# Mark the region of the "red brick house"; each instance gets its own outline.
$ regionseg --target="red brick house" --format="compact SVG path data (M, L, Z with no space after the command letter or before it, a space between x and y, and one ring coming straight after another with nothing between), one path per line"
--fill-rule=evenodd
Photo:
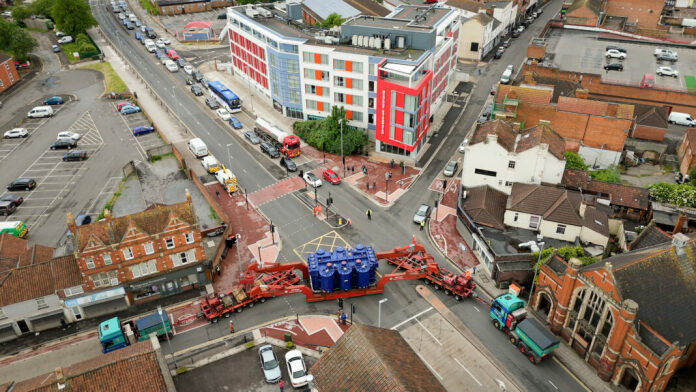
M567 9L565 16L567 23L596 27L599 23L599 17L605 7L604 0L574 0Z
M20 77L14 65L14 60L8 55L6 53L0 52L0 93L1 93L11 86L19 81Z
M696 263L696 241L678 232L671 241L631 251L585 266L577 258L566 261L554 254L541 267L531 306L545 315L552 331L563 339L587 362L596 369L599 378L632 391L664 391L671 377L681 368L693 366L696 361L696 287L693 283Z
M679 170L683 175L687 175L691 167L696 164L696 129L689 129L685 130L683 139L677 151L679 159Z
M173 294L206 284L208 280L204 267L205 255L198 220L195 214L191 196L187 192L187 201L171 205L154 204L142 212L122 217L113 217L107 212L104 220L77 227L69 215L68 222L69 228L75 234L72 239L78 265L84 276L87 290L92 291L122 287L129 303L148 300Z

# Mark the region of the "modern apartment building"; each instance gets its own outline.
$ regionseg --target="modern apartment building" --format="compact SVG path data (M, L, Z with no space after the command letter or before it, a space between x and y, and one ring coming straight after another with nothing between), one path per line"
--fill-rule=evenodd
M370 139L375 141L376 152L398 155L405 160L416 160L436 113L441 106L455 69L459 31L459 11L438 5L421 6L402 5L384 17L358 15L348 19L342 25L327 29L303 25L301 4L291 2L233 7L228 9L228 30L235 74L244 78L255 91L254 98L260 98L288 117L303 119L325 118L330 114L332 106L344 106L350 125L366 130Z

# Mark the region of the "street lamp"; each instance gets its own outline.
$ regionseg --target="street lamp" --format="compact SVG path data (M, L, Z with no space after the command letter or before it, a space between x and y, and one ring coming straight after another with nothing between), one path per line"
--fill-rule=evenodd
M163 312L164 314L162 307L158 305L157 307L157 311L159 315L164 331L165 335L167 336L167 340L174 363L176 368L178 369L178 364L177 366L176 360L173 349L172 348L169 336L166 325L164 319Z
M343 168L343 176L345 179L346 175L345 160L343 146L343 124L344 120L342 118L338 120L340 125L340 129L341 147L341 153Z
M385 172L384 174L385 180L385 199L387 203L388 201L388 188L389 176L389 172Z
M531 298L533 294L533 290L537 274L537 268L534 268L534 275L530 292L528 300L529 305L531 306ZM539 264L544 247L545 246L545 242L539 242L539 246L540 244L541 246L538 257L537 265Z
M378 328L381 328L381 305L389 300L386 298L384 298L378 301Z
M239 249L241 237L242 236L238 233L235 234L236 242L235 244L238 262L238 265L240 280L243 278L242 266L241 265L241 260L239 252ZM259 253L259 257L260 259L260 255Z

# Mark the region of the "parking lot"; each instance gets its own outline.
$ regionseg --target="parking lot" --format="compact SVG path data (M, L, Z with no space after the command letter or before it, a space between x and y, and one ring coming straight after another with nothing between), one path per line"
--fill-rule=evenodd
M657 44L645 43L634 43L597 39L595 34L591 33L553 29L547 39L547 53L554 53L553 64L564 70L600 74L605 80L637 84L641 81L644 74L651 74L655 76L655 86L676 89L686 89L686 84L683 77L688 75L692 76L696 75L696 50L688 48L674 47L669 47L678 53L679 59L673 64L667 61L658 62L654 54L654 50L659 47L666 47ZM626 60L612 59L608 61L605 56L606 48L610 45L616 46L626 49ZM659 66L669 66L679 71L679 77L659 76L655 73ZM603 66L610 62L621 62L624 67L624 71L604 71Z
M226 13L226 8L218 8L210 11L195 13L176 15L166 15L158 16L160 22L170 31L176 31L179 39L183 41L183 34L184 28L188 23L195 22L210 22L213 34L217 35L221 32L227 22L226 19L218 19L218 15Z
M150 126L152 125L145 115L141 112L125 115L121 115L121 119L124 125L123 130L128 133L128 138L132 140L143 161L147 159L146 151L151 148L163 145L163 141L155 131L144 135L136 136L133 135L132 129L139 126ZM117 111L117 106L118 102L112 102L113 111Z

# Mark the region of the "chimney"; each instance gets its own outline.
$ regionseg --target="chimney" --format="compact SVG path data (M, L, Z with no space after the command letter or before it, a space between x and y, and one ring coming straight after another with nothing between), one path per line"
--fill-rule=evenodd
M56 379L57 385L58 390L61 390L65 388L65 383L66 381L63 372L62 367L58 367L54 369L54 375Z
M76 233L76 225L74 216L69 212L67 212L66 215L66 221L69 231L74 234Z
M187 187L185 190L186 200L189 205L192 205L192 198L190 193Z
M684 227L687 223L687 218L685 214L684 213L680 213L678 217L673 230L673 234L681 233ZM673 239L673 243L674 245L674 241Z
M105 220L106 220L110 243L114 243L115 239L114 237L113 224L113 218L109 209L105 209L104 212L104 216Z
M587 206L585 202L586 201L582 201L580 205L579 211L579 215L583 218L585 217L586 208Z
M577 98L584 99L588 99L589 91L586 89L576 89L575 93L575 97Z
M673 245L679 253L680 249L682 251L689 239L685 234L681 233L675 233L672 240L672 245Z

